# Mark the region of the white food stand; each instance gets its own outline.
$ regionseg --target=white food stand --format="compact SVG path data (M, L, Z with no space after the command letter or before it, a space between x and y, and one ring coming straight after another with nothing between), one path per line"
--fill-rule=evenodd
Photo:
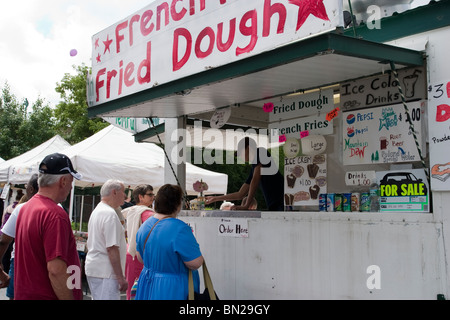
M284 192L293 194L294 211L277 212L257 211L251 212L183 211L179 218L190 224L198 241L221 299L433 299L449 296L450 280L447 257L450 252L449 211L445 208L450 199L449 144L450 65L448 61L448 39L450 35L449 1L442 1L382 19L380 30L364 26L344 30L342 1L323 1L315 8L301 8L297 2L283 0L191 2L195 5L189 8L186 1L155 1L136 13L93 36L93 68L89 83L90 116L174 118L181 129L186 125L185 117L209 120L216 109L232 107L228 124L252 126L258 130L279 129L278 137L300 139L301 132L326 138L326 161L319 175L305 179L298 174L291 193L286 180ZM402 194L386 193L381 196L385 204L400 205L390 197L402 195L408 204L424 197L426 188L427 205L417 212L407 206L400 211L383 209L379 212L319 212L314 186L325 187L324 182L317 182L316 176L326 177L326 193L344 193L367 187L369 182L381 182L388 172L415 173L416 169L424 174L416 184L404 183L398 187ZM417 135L412 137L409 126L399 117L407 104ZM112 40L108 51L103 44L106 39ZM311 100L298 100L310 95L320 95ZM398 73L399 82L393 76L392 65ZM173 146L166 144L166 150L171 154ZM325 119L334 109L333 119ZM184 164L173 160L178 169ZM398 82L405 96L399 94ZM418 145L424 159L418 155Z

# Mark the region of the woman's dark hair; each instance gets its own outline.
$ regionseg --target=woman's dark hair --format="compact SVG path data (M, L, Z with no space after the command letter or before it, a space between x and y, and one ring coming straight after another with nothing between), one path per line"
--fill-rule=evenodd
M183 193L182 189L178 185L174 185L166 184L159 189L156 195L155 202L155 211L161 214L170 215L176 212L182 201Z
M139 195L145 196L143 195L147 194L149 191L153 191L153 187L151 185L147 185L143 184L142 185L138 185L133 191L132 196L135 203L138 204L139 202Z

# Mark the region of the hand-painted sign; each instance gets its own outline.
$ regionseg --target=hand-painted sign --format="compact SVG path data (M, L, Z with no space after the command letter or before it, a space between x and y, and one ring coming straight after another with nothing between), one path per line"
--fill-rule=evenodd
M292 158L285 158L285 184L284 188L285 194L285 206L289 207L296 206L314 206L319 204L319 194L327 192L327 157L324 153L319 155L311 156L304 156Z
M429 127L430 166L431 168L431 189L439 191L450 191L450 103L450 80L439 82L429 87L429 107L428 111Z
M409 162L421 161L414 140L404 107L401 105L396 105L366 109L350 112L343 113L343 159L344 165ZM423 147L422 122L422 115L425 109L425 102L412 102L408 104L410 116L413 123L422 153L424 153Z
M382 212L393 211L424 212L429 212L429 186L423 169L415 169L413 170L377 172L377 177L380 187L380 209Z
M372 107L384 105L397 104L402 102L400 94L398 90L398 83L392 73L388 72L383 75L347 82L342 84L340 88L341 103L343 110L347 110L351 108L357 108ZM400 81L405 95L406 101L410 101L426 99L426 74L423 68L415 68L411 69L402 69L398 71Z
M305 131L309 131L309 134L313 134L326 135L333 133L333 122L329 122L325 120L325 115L321 116L314 116L299 118L278 122L270 123L268 127L271 134L271 141L279 141L278 137L283 135L287 138L291 137L294 138L300 139L301 135L300 134Z
M244 219L235 219L221 218L218 224L218 235L221 236L227 237L248 238L249 236L248 220Z
M376 172L374 171L354 171L352 172L346 172L345 177L345 182L347 186L363 186L368 187L377 182L376 177Z
M331 30L343 25L343 16L342 1L318 0L259 0L255 1L223 0L208 1L204 0L156 0L141 10L93 36L92 41L92 75L89 80L88 93L90 106L101 104L178 79L255 55L322 32Z
M328 113L330 111L334 109L334 103L333 90L328 90L318 91L306 94L298 95L292 97L284 98L280 101L273 101L264 103L264 106L271 104L269 119L269 122L275 122L285 120L289 120L310 115L316 115L320 112Z

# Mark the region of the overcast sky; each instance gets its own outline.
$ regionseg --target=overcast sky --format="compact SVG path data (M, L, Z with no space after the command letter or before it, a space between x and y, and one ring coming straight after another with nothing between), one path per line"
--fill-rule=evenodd
M91 39L93 35L151 3L154 0L12 0L0 0L0 88L4 88L5 80L10 85L12 93L21 100L27 98L32 104L39 96L54 106L59 102L59 95L55 91L56 83L62 80L65 73L73 73L72 65L79 65L83 62L90 67L91 46ZM427 4L430 0L414 0L415 5ZM71 57L70 53L72 49L76 49L78 53L75 57Z
M74 73L71 65L79 65L84 62L87 66L91 65L90 57L92 48L91 36L149 4L152 0L22 0L16 1L0 0L0 87L4 88L5 80L10 86L12 92L21 100L27 98L32 103L40 96L53 106L59 101L59 94L55 92L56 83L61 81L65 73ZM78 53L74 58L70 54L71 49L76 49Z

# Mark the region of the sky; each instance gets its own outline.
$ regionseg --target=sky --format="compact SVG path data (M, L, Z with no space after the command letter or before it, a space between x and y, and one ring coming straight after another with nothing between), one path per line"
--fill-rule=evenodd
M92 36L146 6L154 0L23 0L15 1L1 0L0 8L0 89L7 82L11 88L11 92L21 101L27 98L32 104L39 97L43 99L53 107L60 101L59 95L55 90L57 83L61 81L65 73L74 74L73 65L77 66L83 64L91 66ZM430 0L413 0L413 6L426 4ZM73 49L77 50L76 57L70 54Z
M41 97L53 107L60 101L59 95L55 90L57 83L61 81L65 73L76 74L72 66L83 64L91 66L92 36L144 7L153 0L25 0L13 1L1 0L0 8L0 88L4 87L6 80L11 88L11 92L21 101L27 98L32 103ZM73 57L70 54L72 49L77 50L77 55Z

